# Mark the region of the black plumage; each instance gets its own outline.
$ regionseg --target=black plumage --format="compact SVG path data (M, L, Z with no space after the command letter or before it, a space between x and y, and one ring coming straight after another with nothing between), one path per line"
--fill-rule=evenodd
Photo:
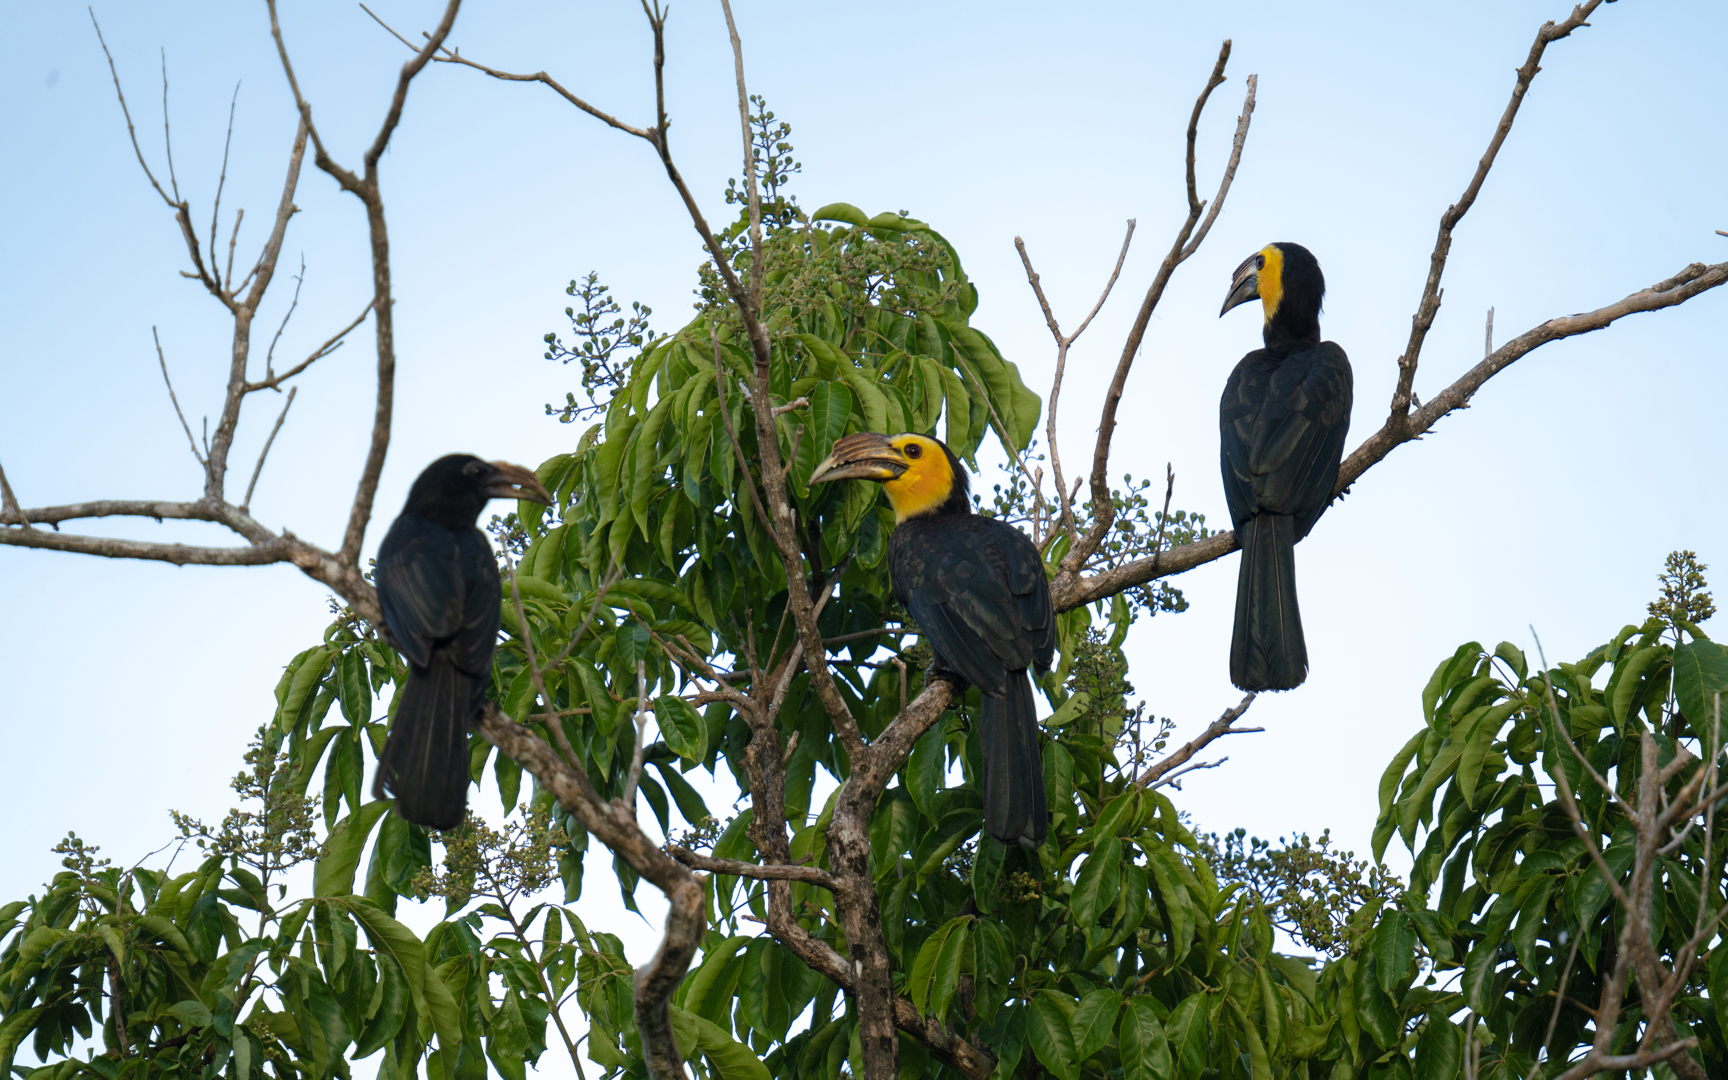
M1325 283L1316 259L1301 245L1281 242L1248 259L1239 270L1225 308L1260 297L1267 314L1263 334L1265 347L1248 353L1229 376L1220 405L1221 469L1229 508L1242 550L1230 661L1231 682L1243 690L1284 690L1304 682L1308 666L1295 582L1294 545L1309 533L1332 499L1349 423L1352 398L1352 370L1342 347L1321 340L1318 320Z
M887 546L890 576L895 596L934 651L936 671L957 676L981 692L982 792L986 830L1000 842L1037 847L1047 835L1048 815L1037 712L1029 670L1048 672L1056 646L1054 613L1042 560L1031 540L1007 523L972 512L966 471L943 443L925 436L859 434L837 441L834 454L819 466L812 479L866 478L883 481L899 520Z
M430 464L415 481L401 515L393 523L377 553L375 580L386 628L411 669L399 700L373 786L374 797L395 797L395 812L408 821L438 830L452 829L464 819L468 783L468 728L483 709L499 627L501 590L497 561L476 520L491 497L513 497L549 501L531 471L503 462L487 462L469 455L448 455Z

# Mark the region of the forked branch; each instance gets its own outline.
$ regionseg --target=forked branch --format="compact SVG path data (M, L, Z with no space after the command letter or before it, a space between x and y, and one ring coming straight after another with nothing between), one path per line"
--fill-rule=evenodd
M1060 578L1074 579L1114 525L1115 508L1107 478L1110 450L1119 406L1133 362L1137 357L1152 314L1177 267L1198 250L1225 200L1242 156L1255 103L1257 76L1248 76L1243 107L1238 119L1229 159L1209 213L1201 223L1205 205L1196 194L1195 149L1200 118L1212 91L1224 81L1224 71L1232 46L1228 39L1223 44L1211 75L1196 101L1186 133L1186 184L1189 212L1151 283L1124 343L1123 350L1102 406L1090 477L1092 521L1084 537L1063 558Z

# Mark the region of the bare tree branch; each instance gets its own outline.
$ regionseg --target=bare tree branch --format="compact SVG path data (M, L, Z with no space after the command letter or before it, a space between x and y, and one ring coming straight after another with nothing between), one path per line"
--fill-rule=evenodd
M453 63L472 68L501 81L540 82L581 110L613 128L654 143L656 135L651 131L628 124L597 108L572 93L543 71L527 74L519 74L504 72L473 61L460 55L459 51L441 47L435 61L442 63ZM381 19L362 2L361 8L381 26L411 50L417 50L415 46Z
M766 881L797 881L832 889L835 885L834 877L817 867L782 864L765 865L729 859L720 859L702 855L680 845L670 843L666 849L672 856L693 869Z
M1472 206L1512 126L1526 92L1538 71L1543 52L1549 43L1566 37L1575 29L1587 25L1586 20L1603 0L1587 0L1584 4L1574 7L1572 14L1561 23L1547 22L1539 29L1526 61L1518 70L1512 95L1471 180L1461 198L1442 215L1436 244L1430 259L1430 268L1405 352L1399 359L1399 378L1392 401L1388 427L1393 427L1407 419L1419 354L1441 303L1440 284L1449 252L1453 230Z
M1096 304L1072 335L1063 335L1042 287L1040 277L1034 270L1022 237L1016 236L1014 242L1028 278L1057 346L1057 357L1051 392L1046 407L1046 444L1050 454L1057 497L1060 504L1060 527L1072 544L1078 541L1072 510L1072 497L1069 493L1061 462L1056 431L1057 412L1068 350L1089 325L1106 301L1118 278L1128 251L1136 224L1135 219L1129 219L1122 247L1112 272Z
M19 504L13 491L5 476L3 468L0 468L0 524L19 524L26 531L30 531L32 527L27 516Z
M1187 130L1186 185L1190 211L1147 291L1127 339L1102 407L1090 479L1094 518L1086 534L1063 558L1060 576L1074 578L1114 525L1115 509L1107 478L1110 447L1116 423L1116 415L1130 369L1138 353L1151 316L1176 268L1196 251L1205 231L1194 233L1205 205L1197 196L1195 172L1195 148L1199 120L1212 91L1224 81L1224 72L1231 50L1231 41L1224 41L1213 70L1194 107ZM1228 163L1211 211L1214 217L1224 201L1240 160L1255 103L1257 76L1250 76Z
M220 200L224 187L238 93L240 85L238 80L231 99L230 114L225 138L223 159L218 184L213 201L209 244L213 259L216 250ZM243 210L236 217L233 238L230 243L226 277L231 282L233 253L241 217Z
M449 0L442 18L424 46L400 70L396 88L379 133L365 153L363 178L340 166L330 157L313 123L311 105L302 94L289 59L278 18L276 0L267 0L273 37L303 122L313 140L316 164L365 204L371 240L374 287L373 310L378 360L377 390L372 435L338 557L339 561L357 562L391 436L395 365L393 309L388 235L377 173L378 164L400 120L410 83L439 49L453 26L462 0Z
M192 434L183 412L180 407L166 366L165 358L156 327L152 326L152 332L160 367L171 402L188 440L191 451L201 467L208 471L209 463L199 450L196 439Z
M1198 736L1160 761L1153 764L1134 780L1135 785L1144 788L1156 785L1161 779L1194 757L1198 752L1217 739L1227 735L1262 731L1262 728L1236 728L1232 725L1247 711L1257 696L1255 692L1248 692L1237 706L1227 709Z
M304 371L315 362L340 348L348 334L360 325L373 308L375 300L369 302L351 322L312 352L306 359L279 375L267 371L266 378L257 382L244 383L243 392L249 393L265 389L278 389L283 382Z
M250 502L268 454L278 433L281 429L298 390L297 386L291 388L282 410L269 435L262 449L241 505L241 510L249 512Z
M1439 394L1410 413L1408 428L1390 421L1353 451L1342 463L1333 497L1340 497L1365 472L1401 444L1420 438L1447 414L1468 407L1471 397L1491 378L1523 356L1547 343L1605 328L1627 315L1675 306L1728 281L1728 262L1709 265L1693 263L1672 277L1597 310L1551 319L1507 342ZM1051 585L1057 611L1065 611L1115 594L1126 588L1190 570L1236 550L1238 543L1234 532L1228 531L1084 577L1059 576Z

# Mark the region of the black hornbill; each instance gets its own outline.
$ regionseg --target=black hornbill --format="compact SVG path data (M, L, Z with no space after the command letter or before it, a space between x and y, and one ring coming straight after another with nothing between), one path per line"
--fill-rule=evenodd
M1345 353L1336 343L1320 341L1319 315L1326 284L1317 261L1306 248L1293 243L1275 243L1250 257L1238 267L1220 314L1257 297L1263 303L1265 347L1248 353L1229 376L1220 405L1221 467L1228 505L1242 550L1230 661L1231 680L1239 689L1256 691L1292 689L1305 681L1308 664L1295 587L1294 544L1306 536L1331 501L1349 424L1352 399L1352 371Z
M469 775L467 729L482 711L499 629L501 591L497 561L476 520L490 498L524 499L550 504L550 497L531 470L506 462L487 462L471 455L453 454L432 462L413 483L404 509L384 538L376 558L375 581L386 627L410 669L374 780L373 797L395 796L395 813L408 821L441 831L456 827L464 818Z
M1030 539L1009 524L972 513L968 475L945 444L923 435L857 433L835 441L831 455L815 468L811 483L853 478L881 481L898 519L887 548L894 595L934 650L936 673L961 677L981 691L982 792L986 830L999 841L1037 847L1046 837L1048 817L1035 701L1027 667L1048 671L1055 650L1055 620L1042 560Z

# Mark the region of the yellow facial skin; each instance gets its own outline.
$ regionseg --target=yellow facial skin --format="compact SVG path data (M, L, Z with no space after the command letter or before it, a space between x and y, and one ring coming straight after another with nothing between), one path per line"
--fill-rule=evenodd
M940 445L928 437L912 434L905 434L891 437L889 443L907 461L907 469L898 477L882 484L896 515L897 523L933 509L948 498L953 488L953 477L947 456Z
M1257 274L1257 290L1263 305L1264 320L1269 323L1276 314L1282 295L1283 252L1275 245L1269 245L1259 253L1265 263Z

